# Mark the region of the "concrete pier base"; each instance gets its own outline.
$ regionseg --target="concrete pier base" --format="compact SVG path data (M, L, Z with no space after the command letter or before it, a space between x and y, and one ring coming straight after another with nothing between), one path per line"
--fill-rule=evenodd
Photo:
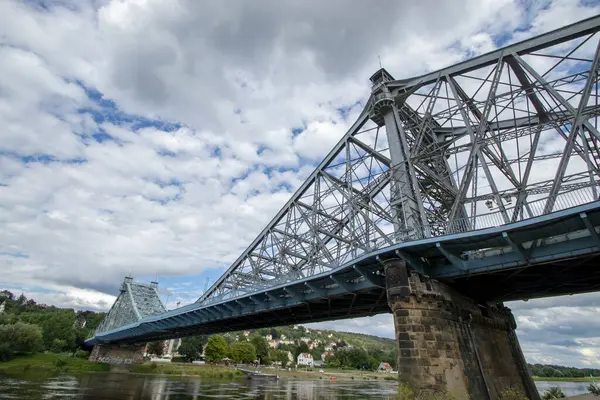
M131 364L142 363L144 354L145 344L118 345L116 344L96 344L90 354L89 361L92 362L112 364L118 365L121 364Z
M386 285L389 305L393 312L398 346L398 370L400 383L408 386L419 399L477 399L492 400L501 399L511 391L516 391L533 400L539 400L539 396L529 372L515 333L516 323L510 310L502 305L482 305L456 292L446 285L407 270L405 262L399 259L386 260Z

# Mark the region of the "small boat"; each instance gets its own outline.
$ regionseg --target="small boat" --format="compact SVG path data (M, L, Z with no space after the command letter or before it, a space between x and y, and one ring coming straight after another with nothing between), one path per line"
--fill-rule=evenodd
M271 379L278 380L279 376L275 374L271 374L263 373L259 371L255 371L243 369L238 368L238 370L247 375L248 379Z

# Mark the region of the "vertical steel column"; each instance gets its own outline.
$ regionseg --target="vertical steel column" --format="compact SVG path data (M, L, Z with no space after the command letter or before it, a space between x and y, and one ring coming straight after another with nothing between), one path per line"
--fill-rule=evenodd
M391 203L394 220L394 227L396 234L396 241L401 241L405 238L420 238L429 235L424 228L427 223L426 215L418 185L415 168L410 158L410 150L404 129L391 93L385 85L385 76L382 72L378 80L374 81L375 85L373 89L374 104L371 113L373 118L382 119L385 124L391 161Z

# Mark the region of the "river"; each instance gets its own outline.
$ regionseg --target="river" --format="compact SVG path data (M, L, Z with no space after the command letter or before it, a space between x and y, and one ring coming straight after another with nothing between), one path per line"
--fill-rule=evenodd
M396 381L340 381L316 380L308 381L296 380L262 381L237 379L218 381L193 377L185 377L121 374L117 373L89 373L78 375L64 375L49 377L43 377L29 374L9 375L0 375L0 399L36 400L41 399L129 400L165 400L246 399L273 400L277 399L294 400L314 400L363 399L376 400L393 399L396 392ZM587 384L571 382L537 382L538 388L543 389L552 386L561 386L567 395L586 393Z

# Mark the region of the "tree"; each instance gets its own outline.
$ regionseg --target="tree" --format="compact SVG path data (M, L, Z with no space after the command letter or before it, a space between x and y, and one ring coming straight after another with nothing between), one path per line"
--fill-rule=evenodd
M265 338L261 336L254 336L250 341L254 347L256 351L256 356L261 364L270 364L269 355L269 349L268 344Z
M197 336L187 337L182 339L181 344L177 351L186 361L190 362L199 358L202 353L203 348L207 341L207 337L203 335Z
M74 351L76 347L76 329L74 328L75 318L75 312L71 309L59 309L53 308L46 311L28 312L21 313L19 317L22 321L40 326L42 329L43 335L44 347L49 350L53 348L55 338L65 342L64 348L60 351Z
M205 350L205 357L207 361L212 362L216 362L220 361L227 356L228 352L228 345L226 340L223 336L219 335L212 335L208 340Z
M289 360L287 352L285 351L280 350L276 349L272 349L270 352L269 357L271 361L279 362L283 368L285 368L289 362Z
M232 344L230 348L231 357L234 362L239 363L250 363L256 360L256 350L253 344L248 342L238 342Z
M294 349L294 359L296 360L299 354L304 353L308 353L309 351L308 344L302 341L301 341L299 345Z
M164 353L164 341L153 341L155 342L150 342L147 347L147 351L150 355L151 354L161 357Z
M42 334L41 329L37 326L20 322L8 325L0 325L0 343L8 344L13 353L32 353L38 351L42 345Z

